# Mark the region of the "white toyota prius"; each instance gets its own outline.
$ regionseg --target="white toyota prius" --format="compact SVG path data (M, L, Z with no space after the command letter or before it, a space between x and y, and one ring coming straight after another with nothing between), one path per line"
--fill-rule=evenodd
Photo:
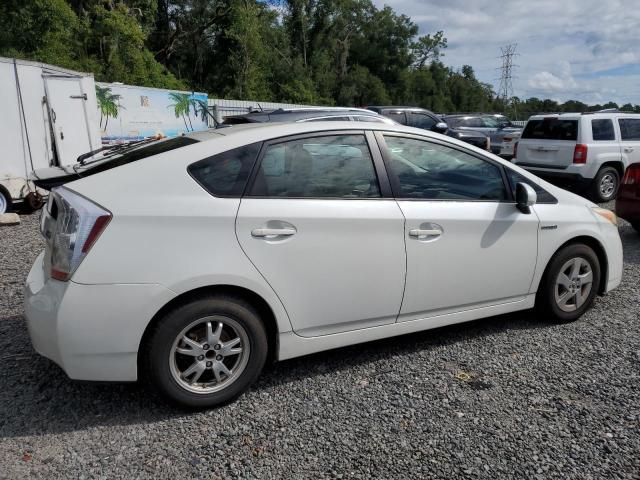
M72 379L107 381L145 380L179 405L209 407L236 398L256 380L268 358L282 360L324 350L535 307L545 319L563 322L577 319L592 305L594 298L615 288L622 279L622 249L614 213L554 186L499 158L449 137L400 126L350 122L237 126L95 153L72 167L39 172L39 184L53 189L40 224L47 245L29 273L25 288L25 311L34 349L59 364Z

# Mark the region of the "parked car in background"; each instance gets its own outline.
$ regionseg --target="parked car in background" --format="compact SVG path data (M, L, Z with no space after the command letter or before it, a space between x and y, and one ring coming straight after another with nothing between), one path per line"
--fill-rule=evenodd
M502 148L504 136L521 131L522 129L518 127L514 127L511 122L506 116L499 114L457 114L453 115L444 115L443 119L451 128L481 132L490 138L491 150L494 154L500 154Z
M223 127L240 124L255 123L284 122L302 122L325 121L355 121L390 124L396 123L386 117L366 109L333 107L305 107L303 108L296 108L269 110L253 112L244 114L227 116L222 123Z
M499 156L504 158L510 160L514 157L515 151L515 146L521 136L522 131L517 131L519 132L514 132L504 135L502 142L502 145L500 149Z
M569 113L532 116L527 123L517 146L515 163L541 177L574 187L586 192L595 202L606 202L615 198L626 168L631 164L640 161L640 114L616 112L596 112L594 113Z
M640 233L640 163L630 164L626 171L621 184L616 202L616 214L630 222L634 229Z
M400 124L431 131L449 136L473 145L484 150L489 150L490 146L490 141L488 136L483 133L464 129L453 128L442 119L432 112L428 110L416 107L388 106L370 106L369 109L394 120Z
M530 308L539 307L548 319L560 322L574 321L590 307L596 295L617 287L622 275L622 246L613 214L498 158L459 141L419 129L374 122L311 122L246 125L193 133L124 150L121 154L76 166L74 181L52 190L40 223L46 246L27 276L24 299L28 329L36 351L56 362L73 379L111 381L145 380L174 401L192 407L210 407L233 399L254 383L268 358L280 360L344 346Z

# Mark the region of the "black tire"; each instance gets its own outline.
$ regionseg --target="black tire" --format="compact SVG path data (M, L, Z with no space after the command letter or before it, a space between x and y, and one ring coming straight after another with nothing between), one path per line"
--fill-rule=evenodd
M232 401L242 394L259 376L267 359L268 343L265 328L256 309L242 298L225 295L215 295L193 301L179 306L169 312L154 325L147 336L141 351L141 374L146 382L175 404L190 408L209 408ZM250 347L246 364L232 383L218 391L207 393L195 393L180 385L172 373L171 360L176 355L173 353L174 343L183 330L196 320L212 316L227 319L244 329ZM201 357L193 358L194 362Z
M631 224L632 226L636 231L636 232L640 233L640 222L636 222Z
M598 203L602 203L610 201L616 198L620 184L620 176L618 171L612 167L603 167L598 172L591 185L591 197L594 202Z
M550 261L541 281L536 300L536 309L548 319L556 323L565 323L574 321L584 314L592 305L599 288L601 273L600 263L596 254L589 246L582 244L571 244L558 251ZM592 274L591 289L583 303L572 311L566 311L561 308L556 298L556 283L563 267L573 259L582 259L589 264Z

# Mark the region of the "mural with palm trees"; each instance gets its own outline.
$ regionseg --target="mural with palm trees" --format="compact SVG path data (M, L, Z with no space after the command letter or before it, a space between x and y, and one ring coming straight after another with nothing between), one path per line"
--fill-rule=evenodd
M96 83L97 112L96 119L99 115L102 143L107 144L135 141L151 137L162 138L170 138L182 135L189 132L207 129L209 115L207 93L184 92L112 83Z
M206 122L209 114L208 109L208 101L196 98L192 94L177 92L169 92L169 97L174 103L168 106L168 108L173 108L174 113L176 118L182 118L188 132L194 130L191 119L191 110L193 110L194 117L200 116L200 119L204 122Z
M100 127L103 131L106 130L108 123L109 117L117 118L119 112L119 108L125 108L119 106L119 102L121 95L112 93L111 89L108 87L104 87L97 85L95 86L97 102L100 112ZM102 125L104 120L104 126Z

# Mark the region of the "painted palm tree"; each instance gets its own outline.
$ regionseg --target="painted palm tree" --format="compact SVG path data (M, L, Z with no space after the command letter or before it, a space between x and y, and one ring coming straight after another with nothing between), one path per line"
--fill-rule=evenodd
M109 117L117 118L119 112L119 108L125 108L119 106L119 102L121 95L112 93L110 87L103 87L96 85L95 87L97 100L100 111L100 125L101 129L106 130L108 123ZM102 125L104 120L104 126Z
M174 108L174 113L176 118L182 117L187 131L193 131L193 128L191 124L190 113L191 105L191 99L189 94L182 93L176 92L171 92L168 94L170 99L175 102L167 107L170 108ZM187 124L187 119L189 120L189 124Z
M211 115L208 108L208 101L191 97L190 101L192 105L194 113L194 117L199 115L202 122L207 123L208 119Z

